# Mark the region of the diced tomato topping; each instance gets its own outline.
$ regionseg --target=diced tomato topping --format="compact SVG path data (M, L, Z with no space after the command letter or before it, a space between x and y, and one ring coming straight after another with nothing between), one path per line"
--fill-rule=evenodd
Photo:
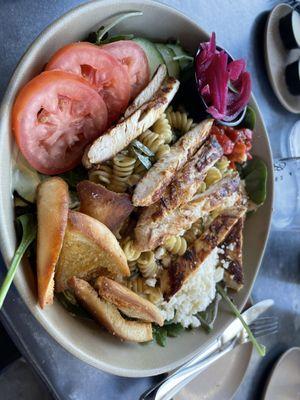
M252 158L249 152L252 147L252 142L253 132L249 129L244 128L240 129L236 129L232 127L214 125L211 131L211 134L214 135L223 149L224 155L226 155L231 162L230 167L236 170L235 162L242 163L248 159Z

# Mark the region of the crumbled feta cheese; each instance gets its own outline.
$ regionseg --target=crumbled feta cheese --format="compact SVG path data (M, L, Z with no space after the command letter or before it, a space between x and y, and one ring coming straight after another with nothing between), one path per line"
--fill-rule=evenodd
M166 252L166 249L163 247L158 247L155 251L155 258L159 260L162 259Z
M145 280L145 282L148 286L153 287L155 287L157 280L158 279L153 278L149 278Z
M191 326L194 327L198 327L200 323L195 314L201 311L204 311L214 298L216 293L216 283L223 279L224 270L221 268L217 268L219 263L218 248L215 248L192 277L185 282L181 289L167 302L163 301L158 305L161 310L162 314L166 321L174 319L174 322L180 323L185 327Z
M236 244L234 243L230 243L227 247L228 250L230 251L234 251L234 250L236 246Z

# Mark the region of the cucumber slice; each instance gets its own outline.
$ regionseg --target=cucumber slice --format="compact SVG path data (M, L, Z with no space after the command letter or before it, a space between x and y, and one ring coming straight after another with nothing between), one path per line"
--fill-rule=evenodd
M171 76L177 78L179 77L180 71L179 62L176 60L174 60L174 56L175 58L176 56L175 52L166 45L159 43L154 44L164 60L165 64L166 64L169 76Z
M35 202L36 192L37 187L41 181L40 176L37 171L32 168L27 162L26 160L19 156L18 163L15 164L13 170L12 189L16 191L22 198L29 202L33 203Z
M138 38L133 38L132 40L141 46L145 52L147 56L149 64L150 72L151 78L160 64L165 64L164 60L154 44L150 41L144 38L140 38L136 37Z
M192 57L178 44L167 44L167 45L170 49L174 51L176 57L177 56L181 56ZM190 59L186 58L187 59L183 58L178 60L181 71L190 66L194 62Z

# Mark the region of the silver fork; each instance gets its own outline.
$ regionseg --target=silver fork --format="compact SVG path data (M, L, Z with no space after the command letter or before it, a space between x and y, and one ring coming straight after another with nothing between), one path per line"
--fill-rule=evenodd
M149 389L140 396L140 400L169 400L200 373L220 358L235 348L237 346L249 342L249 338L244 329L242 329L237 336L236 336L228 343L224 344L220 344L219 349L214 352L205 358L200 360L196 363L181 367L160 383ZM278 319L275 317L263 317L256 320L250 325L251 331L256 338L268 335L276 334L278 330Z

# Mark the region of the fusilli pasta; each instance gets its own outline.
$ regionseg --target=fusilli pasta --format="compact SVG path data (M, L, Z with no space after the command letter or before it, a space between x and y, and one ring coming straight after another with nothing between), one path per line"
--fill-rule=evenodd
M132 175L136 161L137 160L133 157L128 156L122 153L118 153L113 159L113 174L111 182L108 188L116 192L125 192L128 187L128 178Z
M220 180L222 177L222 175L219 169L215 167L213 167L208 170L205 180L206 186L208 187Z
M127 261L130 262L137 261L141 255L141 252L135 248L133 240L128 237L123 241L122 246L122 248L126 257Z
M134 292L146 298L153 303L158 303L162 298L162 293L160 288L158 287L153 287L149 286L145 283L145 279L139 276L138 276L133 279L130 279L124 282L124 285Z
M180 256L184 254L186 252L187 248L187 242L185 238L180 236L172 236L165 240L164 245L165 247L170 253L175 254Z
M204 228L203 227L203 222L201 218L199 220L195 221L192 225L190 229L185 232L184 237L189 244L193 243L202 233Z
M100 167L96 170L94 170L89 173L89 180L96 183L100 183L106 186L110 185L112 178L113 174L113 170L112 169L109 165L103 164L99 166Z
M141 273L144 278L154 278L156 275L158 271L158 265L156 262L154 253L151 251L146 251L148 252L143 252L140 256L137 261L138 266Z
M165 113L154 123L154 124L151 128L151 130L159 135L164 141L164 143L168 144L172 141L173 137L171 126L167 117Z
M222 158L217 162L215 166L217 167L222 174L223 175L228 169L230 162L226 156L222 156Z
M175 111L171 108L173 107L169 107L166 112L166 115L172 129L178 130L180 134L184 134L190 130L193 126L194 125L193 120L194 119L188 118L187 112Z
M168 152L169 152L170 148L169 146L164 143L164 139L158 134L149 129L140 135L138 139L154 153L156 158L157 159Z

